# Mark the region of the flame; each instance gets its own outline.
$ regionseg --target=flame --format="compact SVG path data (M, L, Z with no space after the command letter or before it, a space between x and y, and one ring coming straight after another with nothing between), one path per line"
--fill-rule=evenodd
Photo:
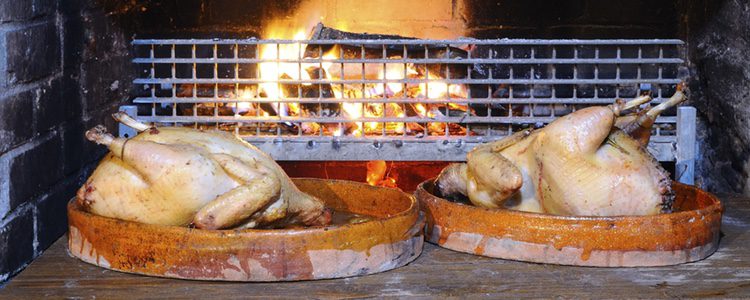
M430 111L428 111L424 105L420 103L418 103L414 105L414 106L420 116L427 117L434 117L434 115L430 115L433 113Z
M397 123L393 124L394 128L394 132L398 133L396 134L400 134L404 133L405 129L405 124L402 122ZM398 118L403 118L405 117L405 113L401 109L401 107L396 104L391 103L391 105L396 107L401 112L397 113L397 115Z
M371 161L367 162L367 174L366 179L367 183L374 186L382 180L385 176L387 170L387 166L385 161L381 160L377 160L375 161Z
M405 78L405 68L406 68L404 64L385 64L385 68L384 70L381 68L378 73L378 78L384 80L399 80ZM391 95L399 93L403 90L403 84L395 82L391 82L383 84L375 84L375 90L376 94L381 95ZM407 72L414 71L408 68Z
M366 180L368 184L374 186L397 187L396 182L396 178L388 177L388 170L386 162L382 160L377 160L373 161L370 161L366 163L367 171Z
M426 97L430 99L449 98L453 97L464 98L468 97L468 90L464 85L458 84L450 84L440 81L444 78L430 73L427 77L427 82L420 83L418 87L418 95Z
M436 118L437 114L443 115L435 106L428 110L422 103L418 103L414 106L420 116L430 118ZM427 122L427 132L432 135L439 135L445 133L446 128L446 123L436 122Z
M333 64L332 62L321 62L321 66L325 72L326 78L328 80L333 80L330 70ZM332 47L334 48L330 50L322 56L322 60L332 60L337 58L336 52L337 47ZM341 90L337 88L332 88L333 93L335 98L340 99L344 97Z
M363 103L352 103L344 101L341 105L341 108L343 112L343 116L349 119L357 119L362 117ZM321 65L325 72L326 79L331 80L335 80L330 71L334 63L330 62L322 62ZM322 60L331 60L337 58L337 48L335 47L322 56ZM340 99L345 98L343 92L344 92L339 85L333 85L332 89L335 98ZM361 122L356 122L351 134L355 136L362 136L363 123ZM341 123L333 133L334 136L343 136L345 129Z
M344 114L347 118L352 119L358 119L362 117L362 110L363 106L362 103L351 103L345 102L341 104L344 111ZM362 122L356 122L355 127L352 131L352 135L357 136L362 136Z
M300 115L300 104L298 103L287 103L290 115Z
M278 81L284 74L295 80L307 80L311 79L306 70L300 68L300 64L296 63L263 62L259 64L261 79L271 81ZM272 60L287 59L294 60L301 59L302 51L304 45L300 43L293 43L291 44L268 44L262 45L260 52L260 58L266 60ZM280 99L286 97L281 89L279 82L267 82L261 84L261 88L269 99ZM294 35L293 40L304 40L306 35L304 30L298 30ZM272 39L279 39L284 38L282 34L271 33L267 38Z
M253 111L252 107L252 103L248 102L237 102L237 108L236 112L237 114L241 114ZM244 87L243 89L239 90L238 89L238 93L237 98L240 99L245 100L253 98L255 95L252 90L248 87Z
M419 87L420 89L420 94L425 96L430 99L434 99L444 97L446 94L448 89L447 84L438 82L430 82L428 83L420 83Z
M425 97L429 99L440 99L466 95L466 88L461 85L444 83L439 75L429 74L425 82L418 84L405 84L397 81L407 78L421 78L415 65L402 63L335 63L329 61L337 58L343 50L336 45L322 55L323 62L318 63L302 64L295 62L281 62L272 60L288 60L293 61L304 58L306 31L321 19L318 8L307 1L303 1L305 14L311 17L305 25L304 18L278 19L264 25L266 39L291 39L299 42L287 44L269 44L261 45L259 58L272 61L258 64L261 80L268 81L260 84L252 97L262 97L271 101L294 99L297 95L287 93L296 90L296 84L284 84L283 80L312 80L308 70L319 67L323 68L327 80L356 80L364 77L370 80L382 80L382 82L365 86L354 84L332 84L331 88L334 97L341 100L340 117L351 120L366 118L399 117L408 117L402 106L394 103L358 103L348 102L346 98L384 98ZM328 129L335 136L349 135L360 136L367 134L378 134L382 132L402 134L408 129L412 130L421 125L401 122L358 122L341 122L337 127L322 126L318 124L299 124L304 132ZM440 107L467 110L459 105L446 103L438 105L414 104L415 111L420 117L432 118L441 115ZM274 106L278 116L300 116L304 113L299 103L286 102ZM444 123L429 123L428 129L445 129ZM250 103L238 103L238 110L251 110ZM346 24L335 23L335 27L346 31ZM269 116L268 112L260 110L257 115ZM284 90L285 86L294 87L290 90ZM240 93L239 98L247 97L244 93Z
M342 136L343 134L343 130L342 126L340 126L333 132L333 136L338 137Z
M384 98L395 97L402 98L420 96L432 99L461 95L461 85L450 85L440 81L442 79L434 75L427 79L430 83L414 84L406 84L388 81L415 78L419 75L414 65L399 63L375 64L345 64L328 62L305 64L272 61L258 64L260 79L267 82L259 84L255 90L245 90L238 92L237 99L246 99L262 97L267 101L273 102L279 100L294 101L295 93L290 95L283 87L288 86L296 90L297 84L284 84L283 80L311 80L307 70L314 67L322 67L328 80L339 80L360 79L363 75L369 80L378 79L384 82L363 87L357 85L335 84L330 87L336 99L341 99L340 116L351 121L334 128L322 123L305 123L299 124L304 132L317 132L328 129L335 136L349 135L360 136L365 134L376 133L380 130L402 134L408 130L422 127L416 123L394 122L355 122L350 120L366 118L394 117L403 118L407 116L405 108L412 104L382 103L357 103L347 102L346 98ZM344 31L362 32L374 32L383 31L380 26L388 26L387 22L382 25L373 25L367 22L361 22L361 10L354 9L344 10L331 9L331 5L340 6L348 3L332 1L326 2L302 0L296 9L284 17L264 22L263 26L266 30L263 35L263 39L293 39L301 42L286 44L272 44L260 45L258 57L264 60L295 60L304 58L305 43L306 32L320 21L328 25ZM278 111L263 111L258 105L254 106L249 102L237 102L237 111L251 111L259 116L268 117L273 113L278 116L300 116L303 112L300 103L287 102L273 105ZM372 161L367 164L367 182L372 185L396 187L396 178L389 177L389 169L385 161ZM406 28L400 33L406 35L433 38L455 38L462 31L453 29L449 23L449 30L433 30L416 27ZM437 105L414 104L415 110L422 117L434 117L436 113L441 114ZM335 47L321 57L324 61L338 58L341 48ZM407 9L385 14L390 16L394 13L412 14ZM335 10L337 14L325 14ZM336 76L352 78L331 78ZM337 70L331 73L332 68ZM415 89L421 90L415 93Z

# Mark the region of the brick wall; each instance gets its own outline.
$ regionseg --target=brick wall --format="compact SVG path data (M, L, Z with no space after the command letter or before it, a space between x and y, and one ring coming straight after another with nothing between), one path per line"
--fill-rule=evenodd
M696 164L696 172L701 175L697 184L710 191L743 193L750 197L750 58L747 54L750 49L750 1L713 1L683 0L682 4L687 10L684 26L692 70L690 88L692 95L691 104L697 108L698 126L699 160Z
M92 165L105 151L85 141L83 135L84 130L106 119L126 97L130 64L127 55L128 45L124 34L106 18L103 8L83 0L14 0L0 2L0 282L12 276L43 251L67 230L65 206L90 171Z

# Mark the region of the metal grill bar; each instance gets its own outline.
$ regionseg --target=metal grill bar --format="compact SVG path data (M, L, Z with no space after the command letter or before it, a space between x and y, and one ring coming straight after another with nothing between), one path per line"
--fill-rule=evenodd
M613 85L622 84L636 84L643 83L645 79L534 79L453 79L449 80L405 79L370 80L366 79L358 80L287 80L281 79L277 80L263 79L224 79L220 78L204 79L178 79L174 78L158 79L154 78L152 79L136 79L132 82L136 84L253 84L268 83L291 84L329 84L333 85L340 84L366 84L399 83L411 84L430 83L457 84L523 84L527 85L536 84L590 84L588 85L599 84ZM678 79L651 79L647 82L655 84L676 84L682 81Z
M242 58L217 58L207 62L205 59L189 58L137 58L132 61L137 64L145 64L149 63L164 64L171 64L175 63L179 64L188 63L215 64L238 64L271 62L312 64L323 63L366 63L370 64L375 63L410 63L433 64L466 64L470 65L475 64L622 64L656 64L660 63L675 64L683 63L684 61L678 58L639 58L587 59L576 58L546 59L535 58L521 59L489 59L473 58L457 60L453 59L421 59L417 58L409 59L299 59L264 59Z
M240 117L230 116L143 116L138 119L146 122L163 123L204 123L221 122L225 123L236 122L256 123L258 122L279 123L298 122L337 123L359 122L378 123L382 122L391 123L419 123L430 122L453 123L475 123L479 124L488 123L520 124L539 123L548 123L554 120L554 117L443 117L439 118L431 117L404 117L400 118L396 117L360 118L312 118L290 117L281 118L244 116ZM656 123L676 123L676 117L658 117Z
M312 41L306 40L272 39L259 39L251 38L249 39L137 39L132 42L133 45L232 45L236 44L251 45L276 44L296 44L300 43L304 44L337 45L380 45L384 44L393 45L433 45L438 44L459 45L463 44L482 45L528 45L545 46L568 45L574 46L583 45L684 45L683 40L673 39L556 39L552 40L548 39L471 39L449 40L425 39L360 39L338 40L316 40Z
M162 124L231 130L280 160L462 160L474 145L501 138L525 127L544 125L558 117L589 105L609 104L620 98L631 98L650 90L657 104L672 95L675 84L683 82L684 44L681 40L531 40L524 39L466 40L313 40L309 41L242 39L144 39L133 41L136 68L134 107L126 107L138 120ZM649 150L661 161L674 161L681 128L694 128L678 124L690 119L670 112L657 119Z
M347 103L407 103L440 104L450 103L457 104L579 104L583 105L588 104L611 104L619 98L531 98L485 98L473 99L451 98L438 99L420 98L346 98ZM199 103L289 103L312 104L341 103L342 99L318 98L271 99L261 98L251 100L233 97L221 98L195 97L181 98L135 97L132 102L139 104L151 104L155 103L159 104L182 103L188 104ZM660 100L654 100L653 103L660 103Z

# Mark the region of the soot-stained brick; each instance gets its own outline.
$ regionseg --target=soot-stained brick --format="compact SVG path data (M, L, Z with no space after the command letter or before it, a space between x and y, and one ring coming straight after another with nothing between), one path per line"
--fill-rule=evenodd
M701 152L695 166L699 177L697 182L702 187L713 192L732 192L750 194L750 124L750 60L747 55L750 44L750 3L727 1L717 5L714 11L707 11L706 24L693 24L703 28L689 45L693 56L691 60L696 65L697 74L691 87L690 104L697 108L699 125L697 133Z
M41 251L46 249L67 231L67 213L66 206L68 202L75 194L77 187L77 180L66 180L63 184L39 200L37 208L37 228L38 232L37 239L39 244L37 249Z
M15 156L10 163L10 207L11 211L23 203L31 200L36 196L47 192L52 185L61 179L62 169L62 141L60 137L56 135L51 138L41 143L35 147Z
M19 21L25 21L45 16L51 15L55 10L56 4L56 0L8 0L0 2L0 23Z
M36 122L36 131L39 133L47 131L60 124L67 119L69 115L66 110L67 106L61 97L62 93L61 78L56 78L44 84L35 90L36 110L35 114Z
M106 147L94 143L87 140L84 135L86 130L93 127L96 122L72 122L65 125L63 129L63 144L64 162L63 171L65 176L69 176L77 172L86 165L94 162L102 157L107 151ZM110 125L110 128L114 128L114 125ZM108 123L115 123L113 121Z
M47 76L59 70L60 65L60 44L57 29L53 22L47 22L45 23L9 32L6 35L7 83L11 84L17 82L27 82Z
M28 91L13 95L4 99L0 99L0 154L4 153L32 137L33 129L33 96L32 92Z
M17 270L22 266L30 261L34 256L34 244L33 246L34 237L33 210L27 209L24 213L17 215L7 223L5 227L0 228L0 276L9 275Z

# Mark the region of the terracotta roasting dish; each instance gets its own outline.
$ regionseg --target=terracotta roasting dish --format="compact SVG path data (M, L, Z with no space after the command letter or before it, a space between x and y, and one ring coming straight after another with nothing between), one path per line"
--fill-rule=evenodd
M294 179L295 184L303 191L318 197L335 210L365 215L374 217L366 221L321 228L255 230L205 230L168 226L159 226L118 220L90 214L81 210L74 200L68 204L69 226L69 253L86 262L117 271L164 277L201 280L244 281L286 281L336 278L376 273L403 266L419 256L423 245L423 223L415 198L396 189L374 187L356 182L313 179Z
M428 241L452 250L491 257L532 262L568 265L607 267L624 267L672 265L700 260L712 254L718 247L723 206L715 196L697 188L674 182L673 186L676 196L674 213L646 216L595 217L559 216L516 211L487 209L454 202L433 195L433 179L422 183L415 193L426 215L426 234Z

